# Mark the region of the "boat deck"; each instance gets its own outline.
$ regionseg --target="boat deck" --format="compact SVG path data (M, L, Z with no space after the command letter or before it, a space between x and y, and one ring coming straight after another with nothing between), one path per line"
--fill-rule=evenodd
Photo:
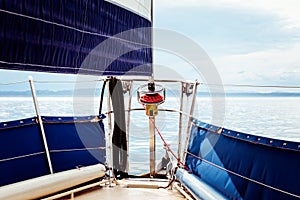
M158 187L164 187L168 185L168 180L160 180L142 179L144 180L136 179L127 179L123 180L119 180L116 184L112 184L112 186L100 186L94 187L84 191L74 194L74 200L90 200L107 199L111 200L130 199L141 199L145 198L149 199L166 200L175 200L186 199L177 189L173 188L164 189ZM70 199L70 195L59 199L61 200Z

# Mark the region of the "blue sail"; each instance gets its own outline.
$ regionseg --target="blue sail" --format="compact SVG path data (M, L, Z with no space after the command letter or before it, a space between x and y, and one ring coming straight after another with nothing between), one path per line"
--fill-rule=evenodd
M132 75L149 76L152 74L151 21L146 17L113 1L109 2L104 0L69 0L65 1L57 0L38 0L34 1L28 0L21 1L13 0L4 0L0 2L0 47L0 67L1 69L74 74L103 75Z

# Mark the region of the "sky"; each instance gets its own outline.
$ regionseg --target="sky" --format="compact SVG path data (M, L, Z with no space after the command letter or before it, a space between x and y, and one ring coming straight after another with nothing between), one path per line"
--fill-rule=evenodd
M296 0L253 0L249 1L239 0L176 0L171 1L163 0L155 1L154 12L154 27L170 29L186 35L199 44L207 53L215 65L224 84L245 84L268 85L300 85L300 7L300 1ZM182 63L177 61L173 64L179 68ZM165 63L164 59L158 58L159 62Z
M250 1L238 0L154 0L154 28L160 28L167 29L178 32L188 37L199 44L211 59L218 71L223 83L228 84L282 85L300 85L300 1L296 0L252 0ZM155 63L159 65L171 66L181 74L190 80L199 79L185 61L173 55L157 51L155 54ZM12 72L6 72L1 69L1 82L24 80L32 73ZM40 74L33 74L34 79L50 80L73 79L69 76L63 75L52 75Z

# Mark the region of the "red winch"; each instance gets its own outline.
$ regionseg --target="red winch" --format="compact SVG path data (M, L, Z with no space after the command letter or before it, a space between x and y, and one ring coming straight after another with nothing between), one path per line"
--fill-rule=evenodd
M158 105L162 104L165 100L165 88L160 85L153 83L155 82L150 82L150 83L143 85L140 87L139 87L137 92L138 96L138 102L144 105L146 111L146 115L151 116L156 116L158 113L158 108L157 110Z

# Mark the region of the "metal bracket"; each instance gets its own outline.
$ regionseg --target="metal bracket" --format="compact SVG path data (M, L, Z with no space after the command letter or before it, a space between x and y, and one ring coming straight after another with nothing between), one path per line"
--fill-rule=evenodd
M128 92L130 92L132 87L132 81L128 80L127 82L127 80L123 80L122 82L123 92L125 94Z
M182 85L182 90L183 94L187 94L185 95L189 96L194 93L193 92L193 91L195 84L196 83L191 83L183 82Z

